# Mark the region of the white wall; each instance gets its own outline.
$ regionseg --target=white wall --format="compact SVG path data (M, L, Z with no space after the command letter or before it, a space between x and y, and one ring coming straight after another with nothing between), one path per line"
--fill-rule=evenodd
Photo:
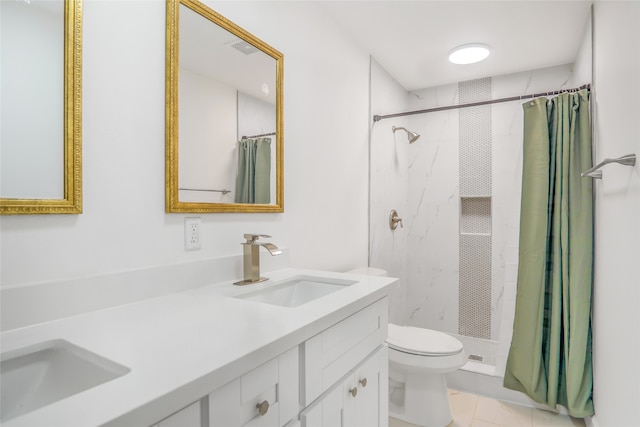
M178 102L180 113L178 118L179 148L178 184L180 188L230 190L228 194L180 190L179 201L234 203L237 166L237 148L238 96L235 88L182 67L179 71L179 98Z
M570 80L568 84L571 87L579 87L585 84L592 83L593 77L592 73L593 63L593 39L592 35L593 31L592 24L592 18L593 8L584 25L582 41L578 50L576 56L573 66L573 72Z
M594 297L593 308L594 403L597 421L601 427L618 427L637 426L640 419L638 404L640 400L640 335L638 331L640 327L640 163L633 168L610 164L603 169L603 180L595 182L596 200ZM602 1L594 4L594 86L596 163L607 157L615 157L632 153L640 154L640 2L606 2Z
M70 279L238 254L243 233L256 232L271 234L276 245L290 248L292 266L342 270L367 264L368 154L368 93L369 57L310 4L287 2L208 2L216 10L284 53L285 214L202 214L202 251L186 252L183 244L184 214L164 214L165 3L161 1L88 1L83 2L83 180L84 212L80 215L5 216L1 218L1 275L3 288L40 282Z
M405 131L398 131L394 134L392 130L393 125L400 127L406 126L407 118L391 118L372 123L371 132L370 210L369 214L370 228L370 266L387 270L388 276L400 278L390 297L390 307L389 320L393 323L404 325L408 316L406 311L407 277L407 238L409 227L407 207L407 199L408 191L407 180L409 165L409 145ZM371 115L380 115L408 111L408 92L372 58L371 63ZM389 216L392 209L396 210L399 217L403 218L403 225L391 230L389 224Z

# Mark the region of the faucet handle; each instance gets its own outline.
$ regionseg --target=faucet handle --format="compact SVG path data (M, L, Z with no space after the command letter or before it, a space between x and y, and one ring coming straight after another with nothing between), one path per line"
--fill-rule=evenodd
M271 236L270 235L262 234L244 234L244 238L248 241L244 243L253 243L261 237L266 238L271 238Z

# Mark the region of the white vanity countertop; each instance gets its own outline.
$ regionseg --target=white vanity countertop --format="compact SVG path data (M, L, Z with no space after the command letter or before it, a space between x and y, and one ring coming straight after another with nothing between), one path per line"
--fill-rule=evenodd
M105 425L114 426L149 426L206 395L213 390L309 338L346 317L389 294L389 288L396 278L361 276L312 270L286 269L266 274L272 280L248 286L233 286L231 282L222 283L5 332L0 337L3 352L55 339L62 339L130 368L130 372L121 377L3 423L5 427L27 426L32 427L85 427ZM357 280L356 284L297 307L283 307L229 297L268 287L298 275Z

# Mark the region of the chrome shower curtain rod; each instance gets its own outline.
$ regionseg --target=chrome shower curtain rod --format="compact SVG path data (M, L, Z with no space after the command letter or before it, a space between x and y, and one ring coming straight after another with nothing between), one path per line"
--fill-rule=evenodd
M406 112L383 115L374 115L373 117L374 123L383 119L413 115L434 112L442 111L461 108L480 106L485 105L506 102L515 101L539 97L558 95L558 94L565 93L576 92L583 89L591 89L591 84L586 84L577 88L559 90L555 91L547 92L503 98L456 105L438 107L427 109Z

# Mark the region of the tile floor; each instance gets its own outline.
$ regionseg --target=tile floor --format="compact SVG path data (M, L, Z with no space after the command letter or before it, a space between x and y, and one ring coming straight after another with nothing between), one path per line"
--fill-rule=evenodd
M585 427L583 419L577 419L567 416L515 404L504 402L489 398L453 390L449 390L449 395L453 418L453 422L447 427ZM389 427L415 427L415 425L391 418L389 418Z

